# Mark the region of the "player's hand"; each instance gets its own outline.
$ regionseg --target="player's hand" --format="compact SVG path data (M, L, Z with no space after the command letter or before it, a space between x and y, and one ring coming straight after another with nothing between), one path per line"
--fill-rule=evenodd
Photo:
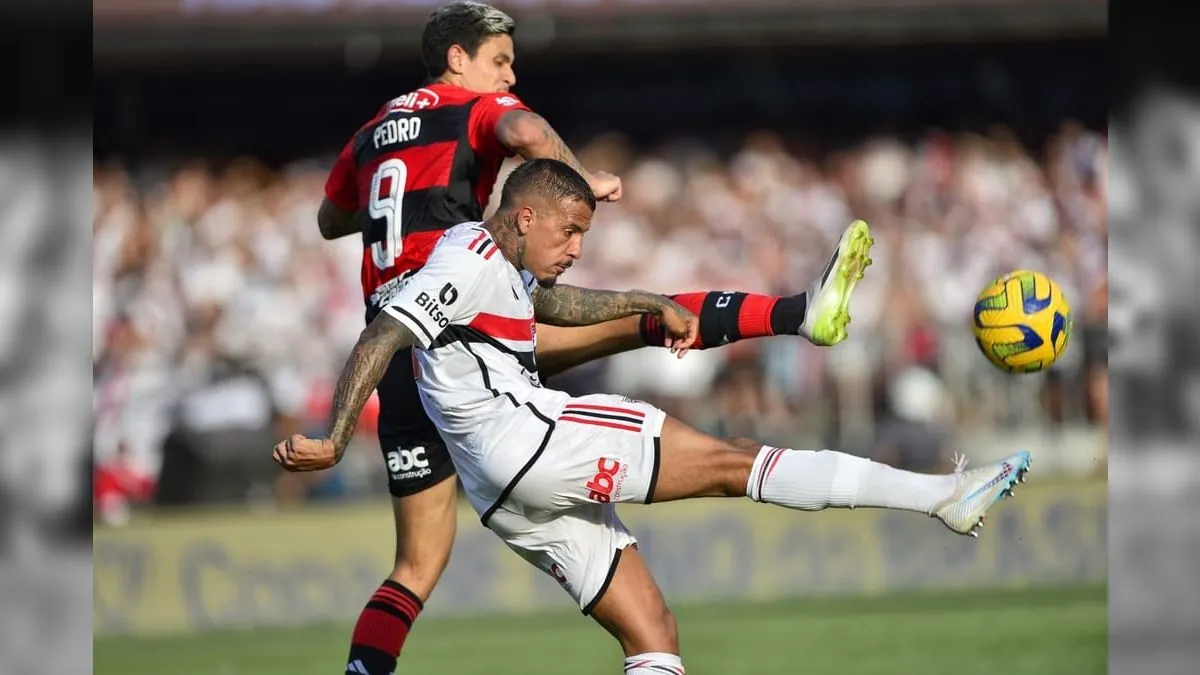
M274 461L288 471L293 472L317 471L330 468L338 463L338 454L333 442L328 439L310 439L300 434L294 434L288 439L277 444L274 449L273 456Z
M666 336L665 346L671 350L678 358L682 358L693 345L698 337L699 327L699 318L690 311L672 300L664 297L664 303L658 314Z
M597 201L615 202L620 200L622 195L622 183L619 177L610 173L602 171L593 172L590 183Z

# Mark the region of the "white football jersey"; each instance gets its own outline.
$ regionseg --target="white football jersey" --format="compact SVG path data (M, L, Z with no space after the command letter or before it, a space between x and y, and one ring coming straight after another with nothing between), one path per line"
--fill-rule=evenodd
M529 415L526 403L554 419L569 398L567 394L542 387L535 360L536 324L531 294L537 282L529 273L520 272L503 256L481 223L465 223L447 230L432 252L425 266L408 280L383 311L409 328L417 340L414 356L414 372L424 408L443 437L473 501L496 498L484 485L504 485L509 481L503 476L482 476L476 459L503 447L509 428ZM514 454L513 474L520 470L524 449L509 448Z

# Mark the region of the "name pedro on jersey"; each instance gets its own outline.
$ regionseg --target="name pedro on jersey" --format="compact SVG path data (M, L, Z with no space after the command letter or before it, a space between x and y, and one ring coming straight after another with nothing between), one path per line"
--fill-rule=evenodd
M406 117L397 119L388 119L379 124L375 129L372 136L376 150L382 146L409 142L415 140L421 132L421 119L417 117Z

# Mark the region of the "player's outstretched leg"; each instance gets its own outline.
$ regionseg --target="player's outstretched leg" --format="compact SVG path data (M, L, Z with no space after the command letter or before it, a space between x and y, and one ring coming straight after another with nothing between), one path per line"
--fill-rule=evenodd
M655 502L710 496L746 496L754 500L800 510L869 507L914 511L936 517L954 532L976 537L987 510L1000 498L1011 495L1015 484L1022 481L1032 461L1028 452L1020 452L986 466L967 471L963 459L952 474L924 474L905 471L853 455L830 450L812 451L760 446L745 440L730 441L708 436L668 416L662 426L658 472L649 501Z
M853 290L871 262L870 252L874 242L866 222L857 219L844 232L820 276L810 283L805 292L794 296L778 297L735 292L710 291L669 296L701 318L697 349L717 347L744 339L782 335L801 335L817 346L833 346L845 340L850 319L849 304ZM647 346L663 346L665 337L663 329L654 315L645 315L639 318L641 339Z
M780 335L800 335L819 346L832 346L845 340L850 319L848 308L853 289L871 263L870 252L873 241L867 224L859 219L846 229L820 277L814 280L803 294L783 297L731 291L708 291L671 295L672 299L698 316L700 320L699 334L693 349L715 348L741 340ZM592 360L648 346L663 347L666 333L654 315L641 315L584 327L538 326L537 360L541 374L547 377Z
M799 510L819 510L831 507L879 507L916 511L937 517L957 533L974 533L988 507L1006 493L1028 468L1029 454L1023 453L979 469L934 476L904 471L840 452L816 452L769 447L747 439L721 439L701 433L644 402L611 394L570 398L549 415L530 402L524 424L513 425L505 440L518 451L510 458L494 452L481 466L486 475L512 476L481 501L492 503L481 511L481 521L525 559L556 579L578 604L619 640L626 657L626 672L638 675L683 674L675 621L635 546L636 541L616 515L616 503L650 503L702 497L743 497Z

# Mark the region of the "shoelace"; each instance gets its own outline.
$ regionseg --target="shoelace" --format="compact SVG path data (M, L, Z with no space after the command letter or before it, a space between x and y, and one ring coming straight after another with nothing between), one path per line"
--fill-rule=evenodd
M954 473L960 475L964 473L968 462L968 460L965 454L955 453L952 457L955 463Z
M955 465L953 473L958 479L957 485L961 487L963 483L966 468L968 461L965 454L955 452L952 456ZM954 494L952 496L934 505L927 513L932 516L936 514L939 509L955 501Z

